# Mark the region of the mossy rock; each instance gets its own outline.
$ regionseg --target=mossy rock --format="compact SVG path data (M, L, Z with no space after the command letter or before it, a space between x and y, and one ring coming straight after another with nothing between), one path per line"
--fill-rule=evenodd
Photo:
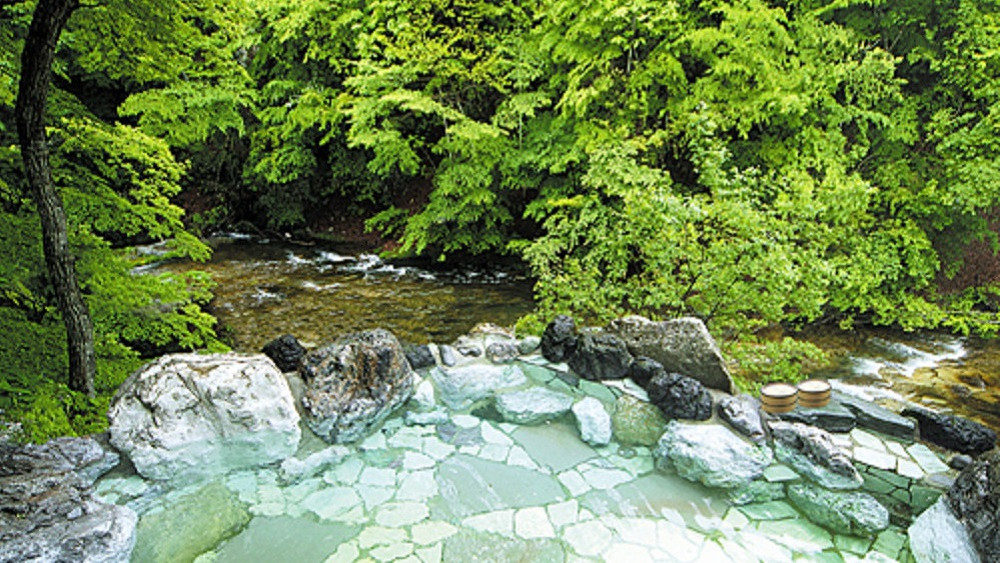
M211 483L177 500L168 501L162 509L149 512L141 516L137 529L136 544L132 557L132 562L190 562L203 553L215 548L223 541L237 534L249 523L251 516L246 507L236 495L219 483Z
M654 447L664 432L667 422L661 411L654 405L626 394L621 396L617 399L612 417L612 428L615 439L623 445L636 445Z

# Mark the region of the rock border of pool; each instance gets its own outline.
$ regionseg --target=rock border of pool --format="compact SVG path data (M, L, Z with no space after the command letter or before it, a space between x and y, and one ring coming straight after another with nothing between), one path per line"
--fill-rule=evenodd
M738 527L749 521L765 534L770 523L800 514L799 534L823 537L836 549L862 556L872 550L895 559L971 561L1000 560L1000 458L992 432L971 421L941 413L911 417L836 391L828 405L768 416L754 397L731 395L732 383L715 341L697 318L655 322L635 316L617 320L606 329L578 328L570 317L557 317L540 338L518 339L501 327L483 324L451 344L402 347L388 331L361 332L309 353L288 336L269 348L287 371L283 373L263 354L169 355L138 370L121 388L110 408L110 444L94 438L62 439L36 447L0 442L0 561L60 560L127 561L134 547L137 516L130 508L100 501L93 481L118 464L119 451L142 477L119 479L116 485L142 492L243 470L263 470L284 484L308 480L341 464L354 448L376 450L386 424L419 445L450 427L455 443L443 442L440 448L462 456L462 432L475 433L497 462L527 468L537 464L509 443L513 429L571 420L584 444L597 448L613 443L641 457L642 471L594 465L557 474L567 497L554 503L463 516L486 531L507 530L527 542L565 533L578 556L607 557L641 552L655 559L660 552L642 543L596 548L591 544L611 531L660 525L649 520L614 518L573 506L576 520L563 518L578 491L615 487L656 469L724 492L736 511L725 518ZM449 522L420 522L427 515L404 499L376 516L386 522L416 518L407 538L462 534ZM318 515L344 517L338 506L368 502L347 487L305 493L301 501ZM345 545L342 557L366 554L390 561L394 544L373 537L373 530ZM405 556L425 561L442 558L441 543L412 541ZM306 427L331 444L301 458L295 455ZM414 448L403 462L440 464L434 453ZM236 509L232 526L245 526L249 516ZM126 495L108 486L100 494ZM967 465L961 472L943 460ZM976 455L948 457L947 451ZM683 527L660 534L683 534ZM366 479L384 477L375 470Z

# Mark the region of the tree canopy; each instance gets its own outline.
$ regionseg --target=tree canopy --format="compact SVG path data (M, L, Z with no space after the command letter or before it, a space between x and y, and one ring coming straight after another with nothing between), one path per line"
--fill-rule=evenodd
M73 15L58 47L48 120L55 179L66 205L84 294L94 313L102 384L108 390L143 353L213 344L212 320L201 308L210 294L207 278L135 275L136 244L164 240L168 252L203 260L209 250L194 236L202 230L246 221L265 229L306 230L349 214L390 240L389 252L438 258L491 253L520 255L536 280L537 315L523 326L565 311L596 322L630 312L656 317L695 315L726 339L749 339L766 326L826 322L996 332L997 289L990 279L960 292L943 292L941 282L958 271L969 241L997 242L989 220L1000 190L1000 3L993 0L687 0L614 2L609 0L227 0L219 2L172 0L90 2ZM0 261L0 315L24 337L1 352L19 363L0 389L0 408L32 409L30 388L60 382L52 290L40 267L40 240L14 142L12 109L19 70L18 54L34 2L3 2L0 22L0 238L10 251Z

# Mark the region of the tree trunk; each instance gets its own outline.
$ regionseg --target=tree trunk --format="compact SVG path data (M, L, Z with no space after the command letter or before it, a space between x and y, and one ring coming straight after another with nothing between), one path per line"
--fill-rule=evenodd
M58 39L70 15L78 5L78 0L38 0L22 55L22 66L15 112L24 168L42 223L43 243L46 264L66 327L69 357L69 387L90 396L94 396L94 376L96 371L93 330L89 312L78 285L74 265L74 258L69 248L66 215L60 198L53 183L49 160L49 153L44 126L44 117L48 91L51 79L51 67Z

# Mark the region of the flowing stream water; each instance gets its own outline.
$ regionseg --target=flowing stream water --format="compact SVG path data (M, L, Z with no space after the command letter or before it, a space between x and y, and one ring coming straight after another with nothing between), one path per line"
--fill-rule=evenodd
M190 485L150 483L126 471L107 476L97 486L106 500L130 505L140 511L139 544L132 560L267 561L461 561L666 560L691 561L892 560L909 558L902 521L871 539L829 532L810 522L783 500L736 507L721 493L655 469L649 449L612 444L598 449L582 443L572 422L558 421L540 426L517 426L477 413L454 416L447 424L408 426L398 417L353 449L348 458L291 479L276 468L237 472L214 483ZM522 276L497 267L478 266L457 270L387 263L370 254L237 238L216 241L214 258L207 264L168 263L157 267L177 271L196 268L210 272L218 284L212 310L229 329L235 349L254 353L273 338L290 332L308 346L323 344L349 332L384 326L405 341L448 343L482 321L508 326L532 308L530 285ZM835 363L819 375L830 378L842 390L867 397L948 408L1000 429L1000 348L996 344L935 334L912 335L883 332L845 334L818 332L808 338L833 354ZM325 451L326 445L305 431L298 458ZM542 378L546 372L525 363L525 372Z

